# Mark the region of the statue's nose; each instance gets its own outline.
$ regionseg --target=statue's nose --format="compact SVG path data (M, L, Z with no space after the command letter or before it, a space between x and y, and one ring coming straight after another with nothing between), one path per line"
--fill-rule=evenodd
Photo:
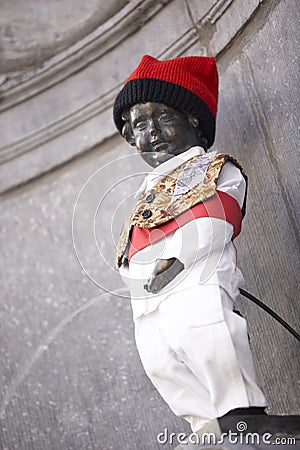
M151 136L156 136L158 132L158 127L154 120L151 120L149 124L149 131Z

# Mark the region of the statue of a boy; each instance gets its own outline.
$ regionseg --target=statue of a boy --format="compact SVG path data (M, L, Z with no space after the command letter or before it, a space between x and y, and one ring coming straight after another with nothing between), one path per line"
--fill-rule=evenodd
M266 404L265 397L256 384L245 319L232 310L243 281L242 275L236 264L236 251L232 241L240 232L242 217L245 211L246 179L241 167L230 155L207 152L214 142L218 92L218 75L214 58L194 56L162 61L146 55L126 82L116 99L114 107L114 120L119 131L131 145L135 145L142 158L154 168L138 191L136 203L120 237L117 258L117 265L131 292L137 347L146 373L175 414L189 421L193 431L199 431L208 421L222 416L233 410L262 411Z

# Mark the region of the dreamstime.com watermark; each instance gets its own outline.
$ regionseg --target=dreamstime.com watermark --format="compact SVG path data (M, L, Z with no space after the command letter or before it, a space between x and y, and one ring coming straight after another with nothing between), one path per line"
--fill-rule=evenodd
M157 435L157 442L162 445L169 444L175 444L186 445L190 444L199 445L219 445L224 443L245 445L259 445L263 444L270 445L296 445L296 438L292 437L279 436L273 435L268 432L261 434L254 432L247 432L248 427L247 423L243 421L239 421L236 425L236 431L230 430L228 432L218 435L209 432L205 432L201 435L194 432L189 435L183 432L179 433L170 432L166 427L163 432L162 432Z

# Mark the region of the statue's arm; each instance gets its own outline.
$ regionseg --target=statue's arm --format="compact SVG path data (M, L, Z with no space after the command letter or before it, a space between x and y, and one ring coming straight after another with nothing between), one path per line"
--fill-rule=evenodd
M146 285L144 286L147 291L154 294L158 292L162 289L168 284L184 269L184 265L179 259L175 258L168 259L157 259L153 271Z

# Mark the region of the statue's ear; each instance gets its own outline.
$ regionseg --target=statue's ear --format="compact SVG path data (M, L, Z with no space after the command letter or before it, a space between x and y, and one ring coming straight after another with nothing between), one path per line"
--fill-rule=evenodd
M195 116L191 114L188 114L188 121L191 127L194 128L198 128L199 126L199 119Z
M206 151L207 151L208 145L208 141L202 132L201 127L201 125L198 118L195 116L191 114L188 114L188 121L192 129L194 129L196 134L199 141L199 145Z
M123 119L125 123L123 126L121 134L123 138L125 138L128 143L132 146L135 146L135 140L133 131L130 120L129 112L126 112L122 113L122 119Z

